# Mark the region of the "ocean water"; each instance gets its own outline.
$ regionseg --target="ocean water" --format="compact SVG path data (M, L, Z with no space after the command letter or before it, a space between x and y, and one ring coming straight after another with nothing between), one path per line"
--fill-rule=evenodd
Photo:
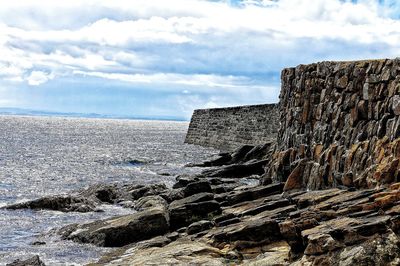
M183 173L195 173L201 169L183 167L190 162L200 162L209 158L217 153L217 151L183 143L188 124L186 122L121 120L72 118L0 116L0 206L54 194L67 194L71 191L87 187L92 184L103 183L126 182L141 184L164 183L169 187L174 183L174 176ZM81 265L95 260L108 249L95 247L91 245L83 245L61 240L54 230L75 222L81 223L115 215L131 213L132 210L106 205L102 205L103 213L64 213L52 211L13 210L0 210L0 266L17 258L27 258L37 253L48 265ZM34 245L33 242L45 242L45 245ZM143 163L130 164L133 159Z

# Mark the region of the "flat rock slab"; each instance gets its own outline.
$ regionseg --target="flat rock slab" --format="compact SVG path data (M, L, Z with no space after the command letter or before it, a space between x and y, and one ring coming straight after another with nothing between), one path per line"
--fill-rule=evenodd
M192 265L200 265L221 266L226 265L227 260L225 259L226 255L220 250L200 241L192 241L188 239L180 239L163 247L154 247L143 249L139 247L134 247L125 251L124 254L108 261L107 265L129 265L133 266L152 265L179 265L183 266ZM98 265L104 265L102 264L93 264L93 266Z
M13 262L5 265L8 266L45 266L45 265L40 259L37 255L33 257L25 260L16 260Z
M86 224L74 226L71 228L65 228L62 233L64 238L70 240L82 243L90 243L98 246L111 247L118 247L133 243L167 233L169 229L168 215L165 209L161 208L152 208L143 211L128 215L108 219Z
M26 202L16 204L7 206L4 208L13 210L20 209L25 209L46 210L50 210L66 212L87 212L95 210L95 202L89 199L83 197L75 196L70 196L64 195L66 196L54 196L46 197Z
M205 219L211 220L214 215L221 213L220 204L214 200L214 195L210 193L199 193L194 195L172 202L169 207L170 219L170 224L172 229L178 229L189 225L195 222Z

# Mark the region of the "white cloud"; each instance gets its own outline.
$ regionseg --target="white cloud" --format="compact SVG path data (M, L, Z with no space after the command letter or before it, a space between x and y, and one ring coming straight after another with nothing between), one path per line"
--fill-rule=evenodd
M41 71L32 71L28 77L25 79L27 80L29 85L33 86L37 86L41 84L45 83L49 80L54 78L54 76L53 74L49 74L45 72Z
M224 89L238 89L238 88L251 90L254 89L263 89L268 90L269 86L257 85L251 84L251 80L245 77L231 76L208 75L192 74L159 73L155 74L131 74L111 73L95 72L73 71L74 74L79 75L96 77L113 80L117 80L136 84L140 84L171 85L175 85L191 87L199 87L203 89L223 88ZM189 90L184 90L183 93L188 94Z
M165 87L187 97L195 97L196 93L204 89L209 95L218 91L225 91L231 98L203 98L197 102L207 106L222 105L241 101L233 93L234 89L242 93L246 88L258 94L254 99L272 95L277 100L278 73L282 67L322 60L360 59L374 57L394 57L400 54L400 20L396 19L394 10L400 11L400 2L391 0L360 0L355 2L347 0L247 0L241 1L171 0L89 0L85 1L75 0L64 1L42 0L10 1L0 0L0 82L26 83L37 87L50 80L63 77L78 80L93 77L100 78L107 82L120 81L143 85L149 90L158 90Z

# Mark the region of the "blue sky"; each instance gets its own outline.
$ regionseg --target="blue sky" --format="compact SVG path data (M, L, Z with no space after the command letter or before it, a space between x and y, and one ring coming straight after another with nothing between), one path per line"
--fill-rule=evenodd
M392 58L400 56L400 1L380 0L341 1L337 0L233 0L229 1L183 0L112 0L62 1L46 0L6 1L0 0L0 107L13 107L64 112L91 113L136 116L189 118L194 108L202 108L277 102L280 88L280 70L285 67L325 60L348 60L374 58Z

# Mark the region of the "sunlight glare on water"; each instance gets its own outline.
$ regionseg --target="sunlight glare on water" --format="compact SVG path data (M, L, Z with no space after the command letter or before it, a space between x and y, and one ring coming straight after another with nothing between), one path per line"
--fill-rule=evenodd
M201 162L217 152L217 151L196 146L183 144L188 122L149 121L71 118L0 116L0 206L45 196L65 193L99 183L127 182L140 184L163 183L169 186L173 184L175 175L182 173L197 172L196 168L182 168L188 162ZM24 258L37 254L49 265L80 265L94 260L107 250L89 245L80 245L67 241L62 241L51 230L76 222L80 223L117 215L130 213L132 210L115 207L104 206L105 213L65 213L50 211L42 211L20 210L16 211L0 210L0 264L12 261L17 258ZM47 243L44 245L31 245L37 241Z

